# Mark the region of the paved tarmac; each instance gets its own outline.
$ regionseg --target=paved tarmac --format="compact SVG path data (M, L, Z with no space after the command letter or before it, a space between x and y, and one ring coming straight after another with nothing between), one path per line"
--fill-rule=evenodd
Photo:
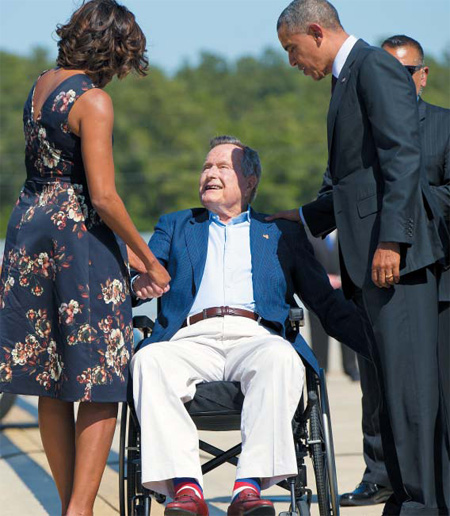
M59 516L60 511L58 495L53 484L37 428L8 428L0 431L0 515L5 516ZM339 348L335 342L331 349L331 368L327 379L332 415L339 488L340 493L352 490L360 480L363 470L361 424L360 389L358 384L352 382L339 371ZM119 427L115 439L101 485L95 507L95 516L111 516L119 514L118 483L118 473ZM230 465L225 465L205 476L205 493L210 509L211 516L225 516L229 500L230 492L234 479L234 468ZM20 397L11 411L1 423L5 424L26 423L37 423L37 399L32 397ZM230 447L239 442L239 432L222 433L202 432L204 439L220 447ZM262 493L276 503L277 512L288 510L287 492L277 486ZM373 516L381 514L382 504L364 508L341 508L341 516ZM153 501L152 516L162 516L164 507ZM313 498L312 516L318 516L318 506ZM308 477L314 493L314 476L310 470Z

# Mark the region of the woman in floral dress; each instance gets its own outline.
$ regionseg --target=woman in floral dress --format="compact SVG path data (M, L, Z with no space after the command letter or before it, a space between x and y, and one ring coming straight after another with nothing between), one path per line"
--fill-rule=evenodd
M59 51L56 68L43 73L32 87L24 108L25 154L27 178L11 216L8 228L0 286L0 391L39 396L39 423L44 448L61 498L62 514L91 514L115 429L118 402L126 400L128 365L133 337L127 268L114 233L132 249L133 266L150 275L159 295L167 291L170 278L139 235L115 189L112 147L113 108L110 97L101 89L116 75L123 79L131 70L145 76L148 63L145 54L145 38L132 13L112 0L90 0L75 12L69 22L57 28ZM80 401L76 424L73 404Z

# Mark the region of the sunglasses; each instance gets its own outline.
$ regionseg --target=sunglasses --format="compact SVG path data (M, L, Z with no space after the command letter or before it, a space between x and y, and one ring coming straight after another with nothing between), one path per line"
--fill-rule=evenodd
M404 67L410 74L412 76L418 71L423 68L423 65L404 65Z

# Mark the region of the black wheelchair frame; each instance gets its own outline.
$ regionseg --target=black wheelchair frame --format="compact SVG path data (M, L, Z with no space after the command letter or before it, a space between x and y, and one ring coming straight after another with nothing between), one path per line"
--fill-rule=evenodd
M277 484L291 493L289 511L283 512L278 516L311 516L312 490L307 487L307 468L304 459L309 455L312 460L320 516L339 516L339 505L336 470L329 405L325 379L323 369L318 376L311 368L306 367L306 377L304 393L300 401L292 422L298 470L298 475L287 479ZM165 503L166 496L147 490L141 484L140 437L140 426L132 403L122 405L120 436L119 477L120 516L149 516L152 497L159 503ZM196 399L206 392L211 383L205 383L197 386L196 396L186 406L198 430L240 430L240 410L204 411L195 411ZM241 443L225 451L199 439L199 449L214 457L202 465L202 473L205 474L227 462L236 466L242 447ZM145 339L149 336L154 323L146 316L133 317L133 325L142 331ZM299 332L304 323L302 308L290 310L291 325ZM241 402L244 398L236 382L211 382L224 384Z

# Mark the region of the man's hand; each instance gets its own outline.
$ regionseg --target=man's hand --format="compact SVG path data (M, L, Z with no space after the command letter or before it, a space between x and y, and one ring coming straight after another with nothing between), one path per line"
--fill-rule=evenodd
M284 219L296 222L301 222L300 214L298 209L294 209L290 210L287 210L278 212L270 216L266 217L265 218L266 221L272 221L276 219Z
M155 281L151 279L149 275L145 273L138 276L137 278L133 283L133 288L134 292L138 298L143 300L151 298L156 298L160 297L164 294L170 290L170 286L168 285L163 289L157 285Z
M398 243L386 242L380 242L374 254L372 265L372 279L376 286L380 288L389 288L400 281L400 273L399 269L400 263L400 246Z
M332 274L328 274L328 276L330 283L333 288L333 289L337 289L341 288L342 285L341 278L339 275Z

